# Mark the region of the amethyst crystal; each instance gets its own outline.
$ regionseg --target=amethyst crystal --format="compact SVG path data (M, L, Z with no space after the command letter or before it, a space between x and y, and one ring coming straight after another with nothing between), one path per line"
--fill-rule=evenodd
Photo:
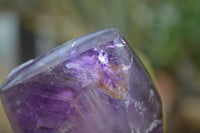
M134 52L130 48L117 29L108 29L106 30L98 31L71 41L45 54L18 67L11 72L1 87L0 92L1 99L12 127L15 133L160 133L163 131L162 122L162 107L160 98L150 78L143 68Z

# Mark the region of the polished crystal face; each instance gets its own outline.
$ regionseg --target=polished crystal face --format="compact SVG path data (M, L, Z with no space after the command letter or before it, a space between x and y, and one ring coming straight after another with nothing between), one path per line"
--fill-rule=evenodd
M106 30L98 31L71 41L45 54L18 67L11 72L1 87L1 99L14 132L17 133L162 133L163 129L162 124L162 107L160 98L151 80L146 72L141 65L135 54L130 48L117 29L108 29Z

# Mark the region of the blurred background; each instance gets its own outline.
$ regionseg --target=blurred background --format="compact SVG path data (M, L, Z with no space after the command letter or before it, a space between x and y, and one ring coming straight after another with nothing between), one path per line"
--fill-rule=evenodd
M162 98L164 109L166 131L169 133L200 133L200 0L15 0L0 0L0 84L4 81L7 75L13 68L30 59L38 56L70 40L97 30L114 27L119 29L131 46L140 56L154 78ZM12 133L11 129L9 125L1 104L0 105L0 133Z

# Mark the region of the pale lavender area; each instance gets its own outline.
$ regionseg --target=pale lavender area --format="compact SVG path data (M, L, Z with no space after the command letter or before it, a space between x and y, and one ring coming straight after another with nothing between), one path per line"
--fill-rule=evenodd
M117 29L108 29L95 32L71 41L33 60L14 70L8 77L1 87L1 99L12 127L15 133L163 133L162 108L161 99L150 78L143 68L134 52L130 48Z

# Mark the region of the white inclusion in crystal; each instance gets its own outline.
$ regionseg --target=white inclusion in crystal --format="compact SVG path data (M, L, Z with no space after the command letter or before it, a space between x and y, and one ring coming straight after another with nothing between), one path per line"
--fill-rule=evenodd
M128 107L131 103L130 104L131 100L131 99L129 95L126 96L125 105L127 109Z
M99 53L98 58L103 65L106 65L108 62L108 55L107 54L103 52L103 51L102 49Z
M95 46L94 51L98 51L98 50Z
M16 101L16 104L19 105L20 105L21 102L20 101Z
M153 96L154 98L155 93L153 89L150 89L149 92L149 102L152 102L153 100Z
M142 116L144 113L145 109L140 102L139 102L135 100L133 101L135 102L133 102L136 109L136 111L138 111L140 116Z
M157 119L153 121L146 130L146 132L144 133L149 133L156 127L163 122L161 120L157 120Z
M136 133L140 133L140 129L137 128L136 131Z
M124 73L128 73L128 72L130 68L130 67L131 66L127 65L122 64L122 68Z
M79 65L78 65L74 63L68 63L65 65L67 69L80 69Z
M134 123L130 123L128 124L131 130L131 133L140 133L140 129L139 128L135 128Z
M130 123L128 124L131 130L131 133L134 133L134 124Z
M21 109L17 109L16 112L20 114L21 114Z
M139 112L139 115L143 115L143 114L145 110L145 109L140 102L137 101L132 98L128 95L126 96L125 105L127 109L130 105L132 105L133 104L135 108L135 110Z

